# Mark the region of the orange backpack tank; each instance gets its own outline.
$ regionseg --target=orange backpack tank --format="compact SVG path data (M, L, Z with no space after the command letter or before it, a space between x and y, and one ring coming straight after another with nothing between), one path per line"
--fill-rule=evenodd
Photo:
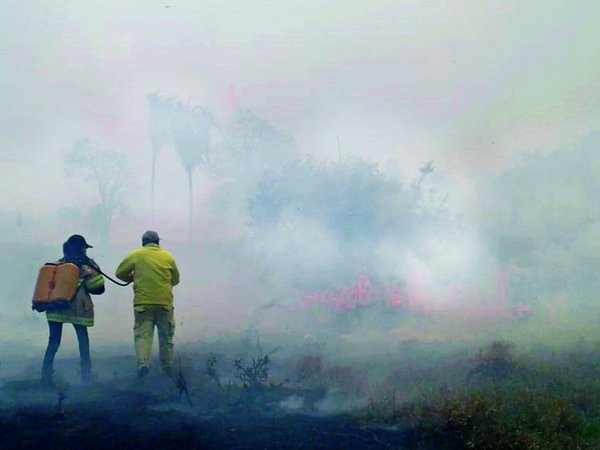
M32 309L41 312L68 306L68 302L75 296L79 283L79 269L75 264L69 263L61 263L57 264L47 263L40 269L32 300Z

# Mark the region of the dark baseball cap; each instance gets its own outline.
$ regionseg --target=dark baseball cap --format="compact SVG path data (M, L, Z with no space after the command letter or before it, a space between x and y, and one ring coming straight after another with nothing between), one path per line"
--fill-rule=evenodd
M158 243L160 240L158 233L156 231L148 230L142 236L142 242Z
M89 245L86 241L84 237L81 235L76 234L71 236L67 239L66 244L79 246L85 248L93 248L93 246Z

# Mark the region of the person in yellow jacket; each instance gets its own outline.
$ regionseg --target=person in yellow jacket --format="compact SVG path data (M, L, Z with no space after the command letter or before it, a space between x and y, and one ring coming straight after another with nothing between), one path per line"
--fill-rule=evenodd
M80 273L79 283L74 297L66 306L62 305L60 309L47 310L46 314L49 328L49 338L43 361L41 382L45 385L53 385L53 369L55 357L60 345L64 323L72 323L75 329L79 346L81 375L83 383L87 383L93 381L88 329L94 325L94 307L90 294L99 295L105 292L104 280L97 265L86 253L88 248L92 248L81 235L71 235L63 245L63 257L57 262L62 263L72 263L78 266Z
M179 283L180 275L174 258L170 253L159 246L160 239L156 231L146 231L142 237L142 247L129 254L121 263L116 271L116 277L126 282L133 281L134 297L134 339L137 363L138 378L143 378L148 374L150 365L154 331L155 326L158 332L159 346L159 358L161 371L165 374L170 375L172 371L174 355L174 346L173 342L175 327L173 300L173 287Z

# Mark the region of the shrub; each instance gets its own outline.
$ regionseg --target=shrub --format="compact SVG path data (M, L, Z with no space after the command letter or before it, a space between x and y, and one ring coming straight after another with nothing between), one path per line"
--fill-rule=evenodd
M297 378L297 382L303 382L314 383L319 381L321 377L323 368L323 360L322 356L311 356L307 355L302 357L298 363L296 368Z
M515 374L518 368L517 359L515 353L515 344L510 342L501 340L497 340L480 350L476 358L476 365L469 373L469 377L478 377L503 378Z
M583 415L564 399L533 391L499 390L495 392L481 392L451 397L428 403L414 403L403 407L398 414L398 419L408 422L416 441L429 448L449 449L542 450L558 450L591 448L589 441L589 424Z

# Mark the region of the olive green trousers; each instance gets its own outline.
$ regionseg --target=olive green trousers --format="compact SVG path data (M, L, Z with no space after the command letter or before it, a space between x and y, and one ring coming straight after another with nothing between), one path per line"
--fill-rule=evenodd
M154 330L155 326L158 332L160 370L165 373L169 373L172 371L174 356L174 343L173 341L175 328L174 311L172 307L161 305L139 305L134 307L135 322L134 325L134 339L137 363L137 369L149 368L151 363Z

